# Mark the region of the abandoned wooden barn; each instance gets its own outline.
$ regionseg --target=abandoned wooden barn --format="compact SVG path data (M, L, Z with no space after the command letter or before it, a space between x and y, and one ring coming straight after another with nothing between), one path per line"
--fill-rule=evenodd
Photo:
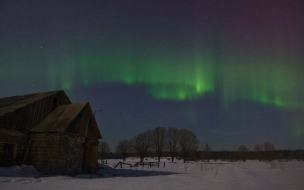
M37 169L45 174L54 174L75 175L81 173L92 173L97 169L98 139L102 138L89 103L82 103L72 104L64 91L53 91L5 98L0 99L0 166L7 166L23 164L29 164L34 165Z

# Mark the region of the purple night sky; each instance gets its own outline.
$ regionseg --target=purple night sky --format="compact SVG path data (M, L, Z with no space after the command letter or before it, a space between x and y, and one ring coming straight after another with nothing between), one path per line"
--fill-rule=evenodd
M209 143L214 150L236 150L241 143L251 148L256 144L269 141L279 149L295 149L304 148L304 52L304 0L233 0L229 1L221 0L169 0L165 1L111 0L65 0L44 1L38 0L21 1L11 0L0 0L0 98L11 96L63 89L73 102L90 102L93 111L103 109L95 115L104 141L108 142L113 152L118 141L131 138L141 132L153 129L157 126L186 128L195 132L201 143Z

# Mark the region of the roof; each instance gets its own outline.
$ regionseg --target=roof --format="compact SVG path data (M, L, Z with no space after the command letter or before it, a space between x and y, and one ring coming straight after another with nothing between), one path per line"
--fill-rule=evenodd
M29 131L36 132L65 132L66 130L69 126L86 107L89 107L90 117L92 126L95 130L98 133L96 134L98 138L101 138L101 135L94 117L89 103L85 102L86 103L80 103L65 105L60 105L43 120Z
M65 105L60 105L43 120L38 124L29 131L38 132L64 132L66 129L78 115L84 108L88 103L87 102L85 103L81 103Z
M6 113L11 112L19 108L25 107L27 105L32 103L36 101L52 95L60 92L64 92L61 90L57 91L44 92L40 93L30 94L19 96L15 96L11 97L3 98L0 99L0 116L4 115Z

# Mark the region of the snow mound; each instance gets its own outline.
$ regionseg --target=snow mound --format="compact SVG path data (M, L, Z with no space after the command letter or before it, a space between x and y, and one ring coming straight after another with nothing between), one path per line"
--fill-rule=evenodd
M98 168L102 170L113 170L113 168L109 166L104 164L98 163Z
M36 177L42 174L33 166L31 165L17 165L19 166L4 167L0 167L0 177Z

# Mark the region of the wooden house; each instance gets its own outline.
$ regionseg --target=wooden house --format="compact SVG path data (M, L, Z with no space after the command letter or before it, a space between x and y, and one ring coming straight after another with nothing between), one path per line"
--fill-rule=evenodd
M72 104L64 91L54 91L48 92L4 98L0 99L0 166L7 166L23 164L29 164L33 165L40 171L45 174L51 174L74 175L81 173L93 173L97 168L98 139L100 139L101 135L97 125L89 103L82 103Z

